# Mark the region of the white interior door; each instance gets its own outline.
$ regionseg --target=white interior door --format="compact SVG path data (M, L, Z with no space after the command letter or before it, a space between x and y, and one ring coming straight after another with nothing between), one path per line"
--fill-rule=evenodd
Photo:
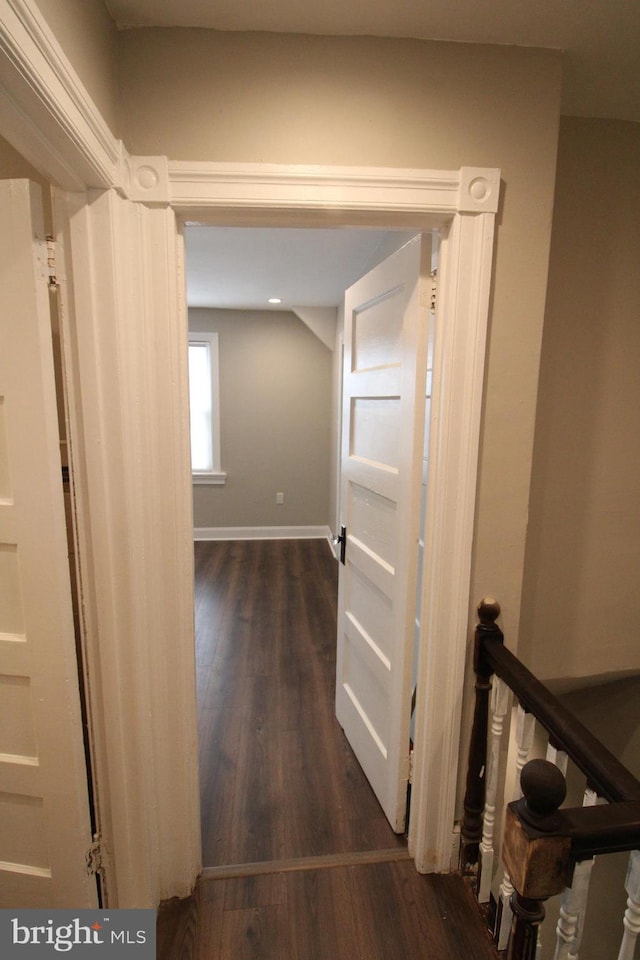
M344 564L340 566L337 658L336 715L394 831L402 832L405 826L409 755L409 734L424 421L428 330L428 300L421 296L421 274L425 272L421 238L416 237L353 286L345 293L345 305L341 513L346 532Z
M96 905L96 879L87 875L85 856L91 843L91 834L71 600L56 405L46 255L39 188L25 180L0 182L0 265L2 302L0 312L0 907L84 908Z

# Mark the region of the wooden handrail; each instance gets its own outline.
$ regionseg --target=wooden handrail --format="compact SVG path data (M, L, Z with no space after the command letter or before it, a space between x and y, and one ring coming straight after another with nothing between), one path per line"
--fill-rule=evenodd
M560 811L562 816L562 829L571 839L571 853L573 861L578 861L598 855L633 850L640 847L640 801L631 801L589 807L565 808Z
M640 849L640 782L504 645L504 637L496 622L501 609L495 600L483 600L478 607L479 620L474 640L474 669L476 677L476 704L469 751L469 761L461 835L460 869L469 876L481 877L482 863L479 859L479 842L485 843L481 823L485 800L489 697L493 675L500 678L520 702L521 716L531 715L548 732L550 744L567 755L586 776L588 787L609 804L562 809L566 787L562 772L553 764L543 760L533 760L522 769L521 785L523 796L506 807L503 858L510 880L513 923L508 950L508 960L535 960L537 928L544 918L543 901L571 885L575 865L596 855ZM493 822L495 776L491 775L491 799L487 800L491 826ZM486 847L490 863L494 857L490 846ZM495 758L495 744L491 756Z
M480 646L479 655L487 673L493 673L502 678L514 693L525 710L532 713L548 733L553 744L565 752L587 777L588 782L598 795L603 797L611 803L640 800L640 783L622 763L578 720L557 699L495 636L480 632L479 639Z

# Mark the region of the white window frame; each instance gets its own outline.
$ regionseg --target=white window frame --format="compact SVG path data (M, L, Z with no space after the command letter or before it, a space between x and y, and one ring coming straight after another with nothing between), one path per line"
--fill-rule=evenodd
M203 332L189 331L189 344L208 345L210 365L211 399L212 403L211 434L212 470L192 470L192 483L197 484L216 484L221 485L226 482L226 475L221 468L220 437L220 390L219 367L219 345L217 332Z

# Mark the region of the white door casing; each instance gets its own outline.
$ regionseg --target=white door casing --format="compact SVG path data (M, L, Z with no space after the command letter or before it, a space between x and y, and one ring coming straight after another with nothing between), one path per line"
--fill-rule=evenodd
M0 907L92 907L98 902L95 877L88 876L86 858L92 839L79 693L66 534L53 361L47 266L40 188L25 181L0 181L0 263L2 299L0 322Z
M81 376L72 414L80 423L78 486L86 526L79 557L96 660L105 659L88 704L107 747L108 773L99 785L113 818L112 857L120 906L154 905L160 898L187 894L199 868L199 838L190 564L191 494L186 426L187 418L186 341L180 274L174 212L180 220L253 225L369 225L443 230L432 409L416 737L423 749L416 750L409 845L420 871L448 870L455 795L465 654L470 627L469 584L494 225L500 187L499 170L472 167L448 171L171 162L165 157L130 157L123 143L114 138L48 27L34 0L0 0L0 133L53 183L77 192L61 221L78 317L70 339L78 349L73 376ZM128 352L125 344L146 325L153 333L158 369L142 354ZM101 291L120 287L116 267L131 257L132 304L124 291L101 301ZM141 502L154 533L153 556L146 544L132 505ZM112 190L130 201L128 216L116 216L107 198ZM164 703L177 723L155 722L147 707L151 695L159 711ZM134 440L142 428L155 469L136 451ZM133 432L125 419L133 398L137 419ZM101 356L100 336L110 344L108 361ZM143 564L130 563L131 539ZM121 437L126 438L124 464L119 455ZM133 217L135 204L149 215Z
M216 165L160 164L148 205L135 171L151 167L159 158L131 158L126 185L134 201L96 193L71 216L70 260L86 265L73 280L84 324L78 324L79 374L87 383L79 414L100 429L86 428L85 437L103 437L101 443L85 443L87 497L105 506L89 512L91 556L85 555L86 581L96 584L95 620L103 635L97 656L105 661L102 723L117 783L126 785L133 770L144 789L129 790L124 797L110 784L114 861L129 866L123 885L118 878L118 905L125 906L142 889L150 900L188 893L199 867L199 848L192 611L191 495L187 425L186 328L175 220L241 224L386 223L391 209L409 225L441 229L440 308L437 314L423 595L412 809L409 848L420 871L448 870L455 805L461 704L469 620L469 587L484 358L498 173L474 169L435 174L393 171L368 171ZM158 354L158 363L150 363L143 350L128 350L127 343L143 344L145 326ZM134 441L143 436L148 454L165 469L150 471ZM132 504L139 503L156 547L151 550ZM144 713L150 697L157 698L157 712ZM118 264L126 265L127 285L118 276ZM486 202L470 191L481 182ZM165 704L179 724L167 723ZM107 362L100 339L110 343ZM130 727L122 729L122 716L130 717ZM145 562L131 565L133 553ZM163 185L171 194L161 202ZM445 648L436 638L451 638ZM126 421L134 409L135 426ZM463 199L467 212L457 213Z
M171 259L147 257L144 251L159 248L171 254L176 224L170 208L128 201L97 195L72 218L72 259L92 265L94 272L81 270L76 292L88 317L94 312L92 331L78 329L81 374L86 381L83 416L99 425L100 445L86 445L88 496L105 504L90 517L92 556L84 559L97 590L95 617L103 636L98 656L109 664L103 670L104 725L115 783L131 785L133 771L145 789L111 789L114 861L131 865L118 885L118 905L129 904L136 891L147 888L150 897L184 895L198 868L197 796L186 789L196 783L192 688L193 647L188 539L191 529L188 446L169 457L180 437L178 421L186 418L186 330L175 294L171 289ZM460 713L468 621L470 563L485 329L494 215L487 213L447 220L440 211L434 219L444 227L440 296L449 306L441 315L448 318L433 376L443 369L447 395L435 396L430 461L431 479L429 515L435 519L430 542L436 553L427 560L429 613L424 619L420 672L417 739L425 753L417 749L414 786L411 849L420 870L448 869L455 798ZM268 202L252 193L263 190L260 171L241 175L216 169L208 179L201 170L192 190L199 220L226 221L228 193L247 192L247 209L235 213L235 221L256 222L256 206L279 222L314 219L323 182L282 175L283 183ZM144 443L161 444L166 469L150 472L136 447L127 411L134 409ZM173 345L161 355L165 376L125 345L140 338L145 324L156 348L162 347L161 335ZM159 718L164 704L172 702L171 716L180 718L180 729L173 724L145 725L139 708L160 691ZM397 190L386 183L371 190L372 221L385 222L377 206L398 202ZM101 291L113 284L121 288L116 261L140 264L127 271L131 286L110 301ZM128 524L133 497L141 505L157 546L152 552L137 519ZM330 188L341 193L357 187L338 173ZM457 637L445 651L433 649L435 636ZM298 208L291 212L282 194L296 192ZM182 768L183 758L189 762L189 775L170 782ZM188 220L190 207L179 204L178 214ZM433 749L435 728L445 749ZM446 421L451 432L444 444L441 426ZM139 566L129 562L134 552L145 559ZM106 337L113 345L106 354L100 341ZM116 207L127 207L127 218L116 214ZM126 450L126 465L119 465L120 450ZM203 210L203 194L209 192L209 207ZM148 630L150 610L157 628ZM123 449L117 439L123 432L127 440ZM425 214L425 227L434 220ZM153 799L162 796L160 809Z
M344 311L344 360L341 474L341 524L347 531L339 577L336 695L336 715L394 831L404 831L409 767L409 734L415 616L428 331L428 307L421 290L422 242L417 236L346 291Z
M71 415L70 434L86 622L86 653L94 733L96 781L107 861L108 906L156 905L162 899L190 894L200 866L200 844L193 627L193 552L189 439L186 312L182 279L182 241L171 207L135 204L114 190L58 195L55 209L69 298L62 320Z

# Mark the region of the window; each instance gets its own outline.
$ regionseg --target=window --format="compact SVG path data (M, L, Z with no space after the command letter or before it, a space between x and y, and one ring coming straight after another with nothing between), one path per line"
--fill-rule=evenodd
M220 419L218 333L194 333L190 332L188 353L189 367L191 459L193 483L201 483L224 484L227 475L221 471L220 458Z

